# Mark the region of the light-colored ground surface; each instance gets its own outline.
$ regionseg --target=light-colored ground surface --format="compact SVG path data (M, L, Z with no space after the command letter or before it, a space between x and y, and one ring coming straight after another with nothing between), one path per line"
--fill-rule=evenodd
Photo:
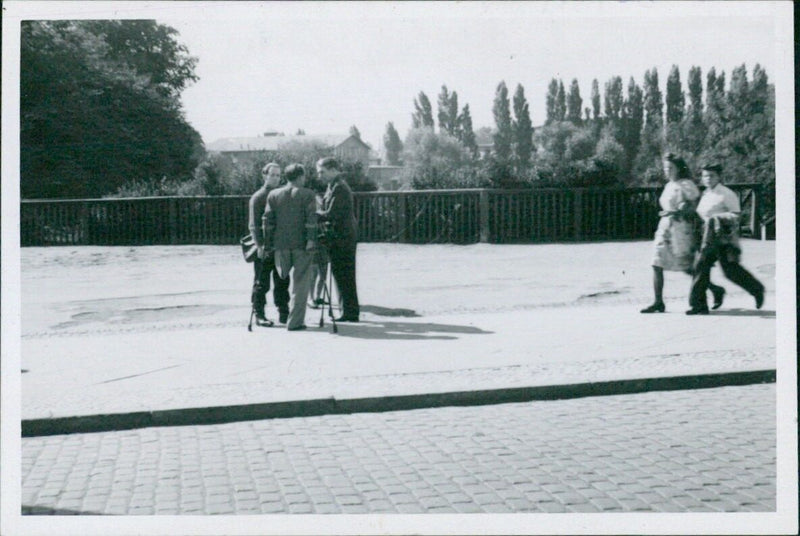
M755 311L752 298L714 271L712 277L729 289L724 307L708 317L685 317L689 277L679 273L666 273L667 314L641 315L637 310L651 301L650 244L644 241L590 244L474 246L360 244L358 256L358 283L363 312L361 325L340 325L338 336L316 326L320 313L309 310L307 332L291 333L279 328L246 330L252 267L242 262L236 247L211 246L116 248L26 248L22 250L22 392L22 415L24 419L333 397L342 398L550 384L775 368L774 242L744 241L744 264L768 287L765 308Z
M212 426L194 426L23 439L22 446L22 504L24 513L186 514L351 513L690 512L768 512L776 509L775 385L760 385L466 408L443 408L401 412L259 421Z

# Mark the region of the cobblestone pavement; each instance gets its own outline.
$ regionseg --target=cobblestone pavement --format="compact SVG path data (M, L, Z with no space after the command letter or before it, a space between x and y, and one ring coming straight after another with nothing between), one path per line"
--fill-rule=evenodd
M326 513L619 512L641 511L680 512L775 511L776 503L775 385L773 384L500 405L257 421L211 426L192 426L22 439L22 513L192 514Z

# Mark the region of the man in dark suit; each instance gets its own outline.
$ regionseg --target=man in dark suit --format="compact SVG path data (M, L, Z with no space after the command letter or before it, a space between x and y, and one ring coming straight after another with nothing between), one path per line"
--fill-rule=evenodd
M275 264L280 276L287 279L291 276L291 298L287 323L287 330L294 331L306 329L305 318L308 292L310 283L310 269L316 244L317 219L315 195L312 190L305 188L305 170L301 164L292 164L285 169L287 184L283 187L274 190L268 195L264 217L265 234L267 247L274 250Z
M342 316L336 320L340 322L359 322L360 310L356 282L356 261L357 229L352 191L342 177L339 161L329 156L318 161L316 165L317 172L323 182L327 183L327 188L319 215L320 220L330 226L331 234L328 244L332 273L342 299Z
M274 281L273 299L279 313L279 319L281 323L285 323L288 315L289 291L289 279L282 279L276 270L273 257L267 254L262 227L262 216L265 209L267 197L270 192L280 185L281 169L277 163L269 163L263 167L261 174L264 180L263 186L252 195L249 201L249 229L255 243L258 247L258 255L253 264L255 273L254 282L251 293L251 302L255 312L257 326L272 326L272 321L267 319L265 312L266 304L266 295L270 289L270 275Z

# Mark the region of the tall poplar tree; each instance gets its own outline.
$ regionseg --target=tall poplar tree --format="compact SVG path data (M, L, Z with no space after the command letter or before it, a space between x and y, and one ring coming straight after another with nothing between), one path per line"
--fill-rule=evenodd
M623 105L623 111L622 116L623 120L621 141L625 154L626 167L622 170L625 175L629 175L639 150L641 142L642 129L644 121L643 98L642 90L636 83L633 77L631 77L627 89L627 97Z
M569 93L567 99L567 108L566 119L574 124L579 125L581 122L581 114L583 101L580 95L579 85L577 79L573 79L571 83Z
M597 79L593 79L592 83L591 92L591 98L593 114L593 119L598 120L601 115L601 99L599 89L599 84Z
M522 172L529 167L533 148L533 133L534 131L530 117L529 106L524 94L524 87L519 83L514 94L513 102L514 114L515 118L512 125L513 131L513 145L514 161L518 172Z
M558 82L558 88L556 96L555 113L555 117L557 121L564 121L566 118L566 97L563 83L560 79Z
M558 120L557 117L557 107L556 103L558 91L558 81L554 78L549 82L546 98L546 119L545 124L550 124Z
M432 111L431 104L426 94L422 90L414 101L415 111L412 115L412 124L413 128L434 128L434 121Z
M695 163L696 158L702 150L705 137L705 125L703 119L703 88L701 67L694 66L690 68L687 79L688 100L684 117L681 126L683 142L681 146L681 152L687 156L691 163Z
M509 164L510 162L512 148L513 132L510 111L510 105L507 87L503 80L498 85L496 91L493 108L493 113L496 126L496 131L494 135L494 155L498 162L502 164Z
M440 132L446 133L452 136L456 136L458 128L458 97L455 91L450 93L444 84L438 97L438 119Z
M726 133L725 102L725 74L722 70L718 75L713 66L707 74L706 95L706 102L704 120L706 131L703 153L707 156L714 151L713 150Z
M682 139L682 133L681 124L684 116L685 98L681 83L679 69L677 65L673 65L667 78L665 103L666 105L666 128L665 133L667 145L675 151L680 151L685 144Z
M389 122L386 127L386 132L383 138L387 162L390 165L400 165L400 156L402 153L403 145L398 133L392 122Z
M646 182L653 182L662 176L662 170L661 161L664 142L663 137L663 99L659 86L657 68L645 72L643 89L644 97L644 126L642 131L641 144L634 168L634 172L639 180Z
M617 76L612 78L606 83L604 101L606 118L616 127L618 126L623 104L623 87L621 77Z
M475 134L473 129L473 125L469 105L465 104L458 118L459 129L458 129L459 139L468 150L473 157L476 157L478 152L478 148Z

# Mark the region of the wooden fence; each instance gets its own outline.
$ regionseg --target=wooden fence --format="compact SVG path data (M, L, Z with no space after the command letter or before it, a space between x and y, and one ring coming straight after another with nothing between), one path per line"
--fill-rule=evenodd
M355 206L360 242L448 243L465 244L478 242L509 243L580 241L647 238L653 235L657 223L660 188L598 189L547 189L509 190L469 189L355 193ZM76 200L25 200L21 202L20 221L21 242L23 246L72 245L235 244L247 231L248 196L220 196L216 197L164 197ZM746 236L760 236L761 185L739 184L729 186L739 194L742 205L742 233Z

